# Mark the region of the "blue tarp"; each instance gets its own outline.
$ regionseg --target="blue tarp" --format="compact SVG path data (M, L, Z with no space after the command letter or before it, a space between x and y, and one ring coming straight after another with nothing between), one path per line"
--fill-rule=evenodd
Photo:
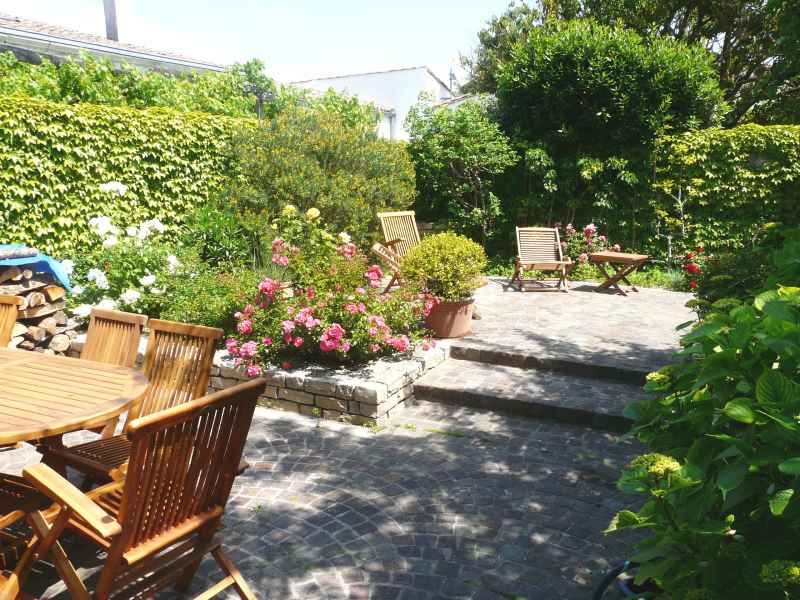
M72 292L69 277L61 263L49 256L41 253L30 257L6 259L0 259L0 268L11 266L25 267L37 272L49 273L63 287L71 293ZM7 250L24 248L24 245L16 244L0 244L0 250Z

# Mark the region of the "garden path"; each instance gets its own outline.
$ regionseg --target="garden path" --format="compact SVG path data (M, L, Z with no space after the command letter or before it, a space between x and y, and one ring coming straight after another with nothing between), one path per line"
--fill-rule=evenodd
M602 531L614 513L628 501L614 486L621 465L633 455L636 445L612 434L552 422L521 419L473 409L419 402L409 408L388 428L378 431L258 408L245 453L253 468L238 480L221 532L230 553L262 599L362 598L416 600L470 599L475 600L546 600L587 598L605 569L626 555L626 538L604 537ZM0 470L13 471L38 457L31 447L0 454ZM50 587L50 597L67 598L50 569L37 574L38 587ZM84 550L77 562L85 575L96 569L97 556ZM197 591L205 577L220 577L210 560L205 560L192 591ZM67 552L76 551L72 541Z

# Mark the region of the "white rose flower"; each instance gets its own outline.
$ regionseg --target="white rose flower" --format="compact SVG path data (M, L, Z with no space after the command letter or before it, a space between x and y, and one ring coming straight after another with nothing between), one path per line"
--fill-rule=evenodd
M89 226L99 236L104 238L109 235L117 235L119 231L112 223L110 217L106 216L98 216L89 220Z
M101 277L105 278L105 275L103 271L97 268L93 268L88 271L87 276L87 280L91 282L96 280Z
M129 289L120 296L119 300L124 304L132 305L136 303L140 299L141 295L137 290Z
M117 237L115 235L111 235L103 241L103 248L108 249L112 248L113 246L117 245L118 241Z
M138 229L134 226L131 226L126 229L126 234L130 237L137 237L138 233Z
M113 310L117 308L117 302L109 298L103 298L96 306L97 308L109 310Z
M73 295L78 296L82 294L85 291L83 286L78 285L74 285L72 289Z
M73 273L74 269L74 261L68 259L64 259L66 260L61 261L62 268L63 268L67 275L71 275Z
M114 193L120 196L124 196L127 192L128 188L125 184L115 181L104 183L99 186L100 191L108 193Z
M153 285L155 283L156 279L155 275L149 274L145 276L140 278L139 281L142 286L149 287Z
M167 266L169 274L174 274L177 270L181 263L175 255L169 255L167 258Z
M351 242L351 237L348 233L344 232L340 232L338 235L339 240L343 243L346 244Z
M92 306L88 304L81 304L74 309L73 312L74 315L80 318L84 318L89 316L91 312Z

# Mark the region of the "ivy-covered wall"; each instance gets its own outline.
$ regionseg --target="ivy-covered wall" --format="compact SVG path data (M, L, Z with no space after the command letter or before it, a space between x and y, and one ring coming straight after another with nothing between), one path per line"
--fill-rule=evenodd
M0 243L25 243L57 256L67 256L78 247L88 230L87 221L96 215L107 215L123 227L156 217L169 226L177 225L188 211L215 193L232 173L232 163L227 151L228 141L237 129L251 126L254 121L200 113L181 113L163 109L140 110L83 104L69 106L17 95L0 96ZM124 197L100 190L100 184L116 180L129 187Z
M787 226L797 226L800 222L800 126L772 126L745 125L729 129L714 128L690 132L667 140L659 150L657 213L669 224L673 232L685 231L687 246L703 242L711 250L747 245L766 223L780 223Z

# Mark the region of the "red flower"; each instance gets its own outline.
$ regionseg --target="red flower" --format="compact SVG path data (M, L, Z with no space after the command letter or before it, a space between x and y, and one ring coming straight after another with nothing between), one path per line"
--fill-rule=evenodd
M696 249L697 253L704 253L705 249L703 245L698 245Z
M690 289L695 290L698 286L698 284L696 280L691 280L689 283L689 285Z
M702 270L699 265L698 265L694 263L689 263L685 265L684 270L688 273L696 275L702 274Z
M691 259L695 256L695 253L691 252L687 252L685 256L686 260Z
M281 365L281 366L284 370L288 370L292 368L292 364L290 362L286 361L284 361Z

